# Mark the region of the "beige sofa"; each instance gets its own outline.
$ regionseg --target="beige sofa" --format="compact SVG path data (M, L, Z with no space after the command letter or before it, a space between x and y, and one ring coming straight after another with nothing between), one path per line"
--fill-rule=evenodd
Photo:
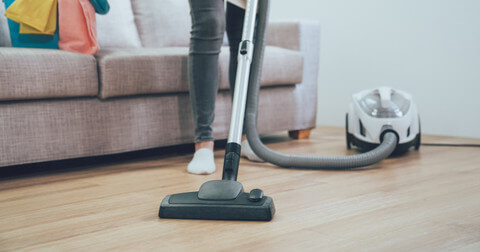
M189 143L194 139L192 114L188 91L187 63L190 22L187 0L133 0L128 3L140 45L114 45L126 39L109 35L112 31L107 23L115 23L115 15L128 18L123 7L116 10L112 1L111 13L98 19L98 29L101 51L95 56L84 55L57 50L18 48L8 47L8 36L2 7L0 22L0 79L0 166L6 166L29 163L118 153L151 148ZM258 124L260 133L309 129L315 126L319 45L319 26L317 22L289 21L285 22L273 22L269 25L261 91ZM216 103L216 115L213 127L216 139L225 139L228 134L231 106L228 84L228 48L224 47L220 56L220 88Z

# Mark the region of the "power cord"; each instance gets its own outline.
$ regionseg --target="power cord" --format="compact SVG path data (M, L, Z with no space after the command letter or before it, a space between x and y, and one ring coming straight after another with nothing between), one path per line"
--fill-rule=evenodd
M450 144L432 143L421 143L422 146L435 146L452 147L480 147L480 144Z

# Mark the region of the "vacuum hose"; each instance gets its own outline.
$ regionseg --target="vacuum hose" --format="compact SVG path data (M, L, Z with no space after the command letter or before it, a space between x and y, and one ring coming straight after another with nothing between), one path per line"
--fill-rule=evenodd
M371 165L386 158L395 150L398 140L397 134L388 131L384 133L383 140L379 146L368 152L360 154L348 156L318 156L296 155L284 154L271 150L262 143L257 132L257 119L258 97L260 86L260 82L265 44L265 38L267 25L269 5L269 0L260 0L258 8L258 18L256 30L256 39L254 43L255 47L249 79L249 86L246 111L246 125L247 137L252 149L259 157L265 161L284 168L317 169L351 169Z

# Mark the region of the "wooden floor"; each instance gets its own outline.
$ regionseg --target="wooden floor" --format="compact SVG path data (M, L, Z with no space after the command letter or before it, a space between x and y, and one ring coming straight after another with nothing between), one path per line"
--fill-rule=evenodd
M150 250L201 251L226 250L289 251L293 250L326 251L372 251L480 251L480 148L422 146L420 151L411 151L407 155L388 159L365 170L353 171L322 171L281 169L265 163L254 163L242 160L239 178L247 191L259 187L269 196L273 197L277 210L275 217L271 222L176 220L157 219L159 203L168 194L197 190L204 181L221 178L221 171L209 176L189 175L184 169L192 156L189 152L157 153L124 159L118 156L108 161L94 162L64 163L64 169L55 163L48 163L30 173L4 175L0 180L0 251L41 250L82 251L125 250L138 251ZM289 140L284 133L265 137L271 148L284 152L320 155L343 155L356 153L345 149L344 132L342 128L318 127L308 140ZM480 144L480 140L425 136L423 142L472 143ZM215 152L217 168L222 167L223 149Z

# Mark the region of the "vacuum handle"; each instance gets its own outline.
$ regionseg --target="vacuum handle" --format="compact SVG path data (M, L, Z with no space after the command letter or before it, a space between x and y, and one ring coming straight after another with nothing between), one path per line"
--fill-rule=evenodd
M241 146L241 139L245 114L247 96L251 64L253 55L253 39L258 0L248 0L245 12L244 23L242 34L242 41L240 42L238 54L238 61L235 84L235 88L232 108L232 112L229 133L225 154L222 180L237 180L238 170L240 160Z
M254 46L253 45L253 39L258 0L248 0L245 12L244 22L242 34L242 41L240 42L238 54L238 61L236 73L235 86L232 106L232 110L230 126L228 139L228 143L236 143L241 144L241 139L245 114L246 103L250 72L250 68L253 55Z

